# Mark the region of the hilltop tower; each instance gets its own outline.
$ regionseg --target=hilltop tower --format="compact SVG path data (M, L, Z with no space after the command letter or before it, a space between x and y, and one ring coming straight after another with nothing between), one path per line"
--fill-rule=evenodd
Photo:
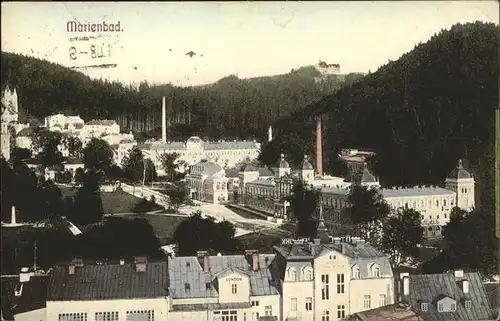
M445 188L454 191L456 194L455 204L452 206L457 206L462 209L469 210L475 206L475 181L473 175L464 169L462 160L459 158L457 166L448 176L445 181Z

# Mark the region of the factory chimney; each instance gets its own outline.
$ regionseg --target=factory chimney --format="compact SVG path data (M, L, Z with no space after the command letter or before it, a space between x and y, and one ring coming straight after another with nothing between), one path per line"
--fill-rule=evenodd
M166 99L164 95L162 98L162 142L165 143L167 142L166 125Z
M268 142L271 142L273 138L272 131L272 126L269 126L268 135Z
M316 129L316 170L319 176L323 176L323 162L322 141L322 125L321 118L317 118Z

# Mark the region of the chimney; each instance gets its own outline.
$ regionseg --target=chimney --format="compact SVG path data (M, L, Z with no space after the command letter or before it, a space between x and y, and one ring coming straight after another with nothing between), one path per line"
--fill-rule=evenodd
M323 162L322 141L322 127L321 118L318 118L316 126L316 170L319 176L323 176Z
M15 206L12 206L11 213L11 223L12 225L16 225L16 211Z
M15 288L14 293L15 297L19 297L22 296L23 286L24 284L22 283L20 284L18 284ZM3 321L3 318L2 319Z
M135 271L138 272L144 272L146 271L147 263L147 257L142 256L140 257L135 257L134 260Z
M272 126L269 126L268 135L268 142L271 142L273 138L272 130Z
M403 286L402 293L403 291L403 296L408 296L409 294L409 273L407 272L403 272L405 273L400 273L400 280L402 280Z
M455 270L454 273L454 275L456 279L463 278L464 276L464 271L462 270Z
M122 260L121 258L119 262L120 266L124 266L125 262L126 261L122 258Z
M68 266L68 275L74 275L75 273L75 265L72 263L71 262Z
M258 260L258 250L247 250L245 254L247 256L251 255L251 263L252 271L257 271L259 267Z
M464 294L468 294L469 292L469 281L467 280L462 280L462 289Z
M167 142L167 137L166 130L167 132L166 116L167 118L166 111L166 99L164 95L162 98L162 142L165 143Z
M198 259L203 260L203 269L205 273L211 272L210 271L210 265L209 256L207 251L198 251L197 253Z
M19 281L22 283L29 282L31 274L30 276L29 268L27 267L23 267L19 275Z

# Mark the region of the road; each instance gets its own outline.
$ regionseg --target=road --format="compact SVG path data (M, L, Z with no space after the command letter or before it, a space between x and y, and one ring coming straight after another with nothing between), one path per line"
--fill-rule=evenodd
M249 219L241 216L235 213L223 205L197 202L195 200L196 206L182 206L179 210L180 213L188 215L199 210L201 211L203 218L207 216L212 217L218 222L225 220L230 222L236 226L236 236L239 236L263 229L270 229L268 228L276 229L278 228L278 224L264 220L258 219ZM164 195L148 188L136 187L135 190L135 195L133 192L133 187L122 183L121 186L124 192L132 194L138 197L146 197L148 200L153 194L155 197L155 201L159 206L169 207L168 198Z

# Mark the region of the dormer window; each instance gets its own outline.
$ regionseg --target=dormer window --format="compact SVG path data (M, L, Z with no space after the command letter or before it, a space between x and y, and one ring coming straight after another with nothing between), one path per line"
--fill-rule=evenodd
M372 264L371 267L371 276L374 277L379 278L380 276L380 267L376 264Z
M438 306L438 312L443 312L444 311L444 307L442 303L439 303Z
M190 291L190 284L189 283L185 283L185 290L186 292Z
M467 310L471 310L472 306L472 301L468 300L466 301L465 302L465 307Z
M312 280L312 272L309 268L305 270L305 280L308 281Z
M423 301L420 305L420 308L422 312L427 312L428 310L428 303L424 302Z
M451 303L450 306L450 310L454 312L455 310L456 312L456 303Z
M289 271L289 280L292 281L296 281L297 277L297 273L296 273L295 269L291 268Z
M358 266L354 266L353 269L353 278L358 279L360 279L360 268Z

